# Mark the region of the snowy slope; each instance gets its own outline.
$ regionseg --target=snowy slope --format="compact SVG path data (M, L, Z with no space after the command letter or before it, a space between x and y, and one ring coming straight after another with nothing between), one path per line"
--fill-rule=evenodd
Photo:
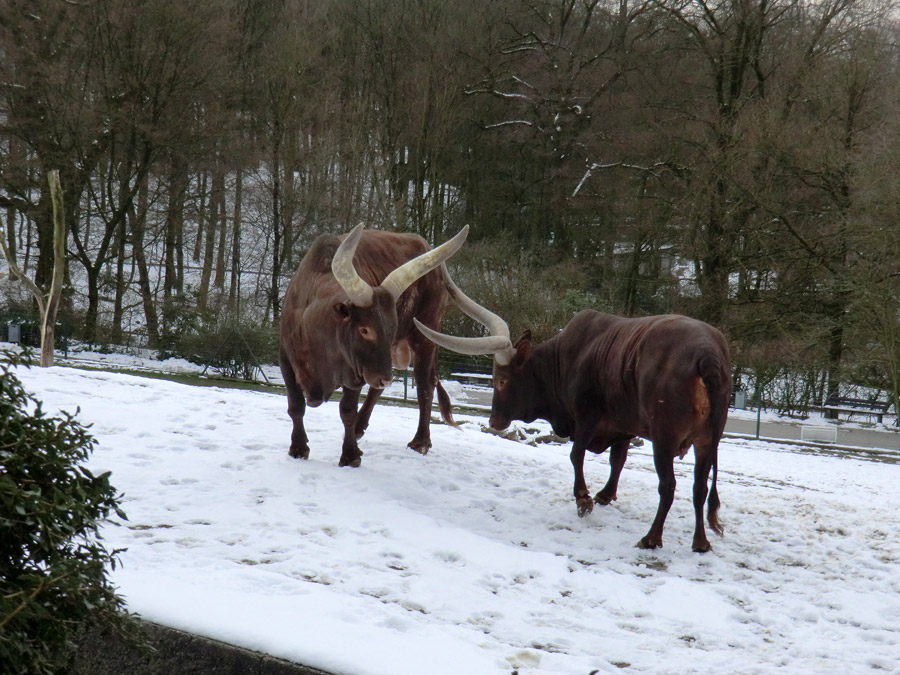
M308 462L287 457L290 426L282 395L190 386L130 376L58 367L17 371L22 381L50 410L82 408L79 417L100 441L91 467L111 470L130 521L105 528L108 546L128 548L114 577L131 609L150 619L341 674L365 675L590 673L900 673L900 466L814 455L794 447L750 441L724 441L720 448L719 486L726 538L712 537L713 553L692 554L692 455L676 463L679 485L661 550L646 553L633 546L648 529L658 502L650 445L631 450L616 502L580 520L576 515L567 445L531 447L482 433L479 418L467 418L461 430L433 424L433 451L424 458L405 447L415 428L416 410L380 405L361 444L365 453L361 469L339 468L341 427L335 402L307 411L312 452ZM590 488L601 488L608 472L605 455L585 462Z

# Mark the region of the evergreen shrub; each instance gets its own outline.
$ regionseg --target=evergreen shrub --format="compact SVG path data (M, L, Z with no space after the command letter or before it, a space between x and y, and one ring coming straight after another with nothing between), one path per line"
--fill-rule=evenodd
M111 517L127 519L119 505L120 496L110 482L110 472L95 475L84 465L97 442L69 412L57 418L44 413L41 402L26 392L13 370L14 365L27 365L30 357L0 351L0 672L19 675L67 673L79 633L88 628L112 629L121 635L131 635L132 622L107 575L116 565L119 551L107 549L100 534L100 526Z

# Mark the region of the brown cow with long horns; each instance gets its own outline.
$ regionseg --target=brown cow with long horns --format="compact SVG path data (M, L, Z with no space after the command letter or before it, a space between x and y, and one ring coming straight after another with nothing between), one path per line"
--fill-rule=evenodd
M362 452L357 443L367 428L372 409L384 389L392 380L392 366L403 369L413 363L420 411L418 430L408 446L425 455L430 447L430 413L435 387L443 420L453 425L449 398L436 377L437 348L414 329L413 318L437 330L450 299L445 279L450 280L443 263L462 246L468 231L467 225L452 239L432 250L421 236L366 230L360 224L350 233L341 237L328 234L320 235L303 258L285 293L280 333L280 365L287 391L289 416L294 421L289 455L302 458L309 457L309 445L303 422L306 404L315 407L326 401L338 387L344 388L338 409L345 429L340 466L360 466ZM357 411L361 390L366 383L370 387L363 406Z
M716 513L720 505L716 487L718 444L724 430L731 390L729 349L722 333L706 323L682 316L670 315L626 319L586 309L576 315L560 333L542 344L532 346L528 333L513 346L506 322L452 286L451 294L464 313L488 327L490 337L464 338L443 335L420 323L418 328L437 344L464 354L494 354L494 391L490 423L493 428L506 429L514 418L529 422L539 418L549 421L557 434L572 438L571 460L575 471L574 491L579 517L591 512L594 502L605 505L616 499L617 485L632 437L638 436L652 441L655 465L659 481L659 507L651 528L637 545L642 548L661 547L664 521L675 497L674 456L684 456L692 444L695 451L693 499L696 521L692 548L701 553L711 549L703 522L704 505L708 493L708 522L717 535L723 532ZM600 453L610 448L610 478L592 500L582 472L585 450ZM712 468L712 487L706 486Z

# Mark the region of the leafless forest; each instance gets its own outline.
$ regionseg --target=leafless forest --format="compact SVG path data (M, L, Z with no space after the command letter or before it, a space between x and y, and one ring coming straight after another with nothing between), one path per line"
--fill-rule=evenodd
M41 288L50 282L53 234L46 172L59 169L65 200L68 263L62 316L78 339L95 344L149 344L177 354L194 336L216 335L236 325L272 335L283 289L309 242L322 231L345 231L355 224L419 233L436 245L469 223L470 239L450 267L466 292L507 318L515 332L527 328L545 339L584 306L629 316L678 311L721 326L732 342L737 376L760 385L778 379L788 408L813 403L839 385L871 385L900 398L900 12L887 0L209 0L0 0L0 215L7 247ZM29 312L29 296L6 277L0 281L0 315ZM456 333L477 330L453 312L444 327Z

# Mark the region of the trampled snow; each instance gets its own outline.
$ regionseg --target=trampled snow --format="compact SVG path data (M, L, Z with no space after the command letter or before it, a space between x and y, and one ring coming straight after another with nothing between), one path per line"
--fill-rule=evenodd
M290 427L284 395L210 387L198 387L120 374L57 367L18 369L17 374L48 411L75 411L100 442L90 462L92 469L111 470L130 520L104 527L107 546L127 548L113 577L130 609L148 619L337 673L359 675L606 673L900 673L900 466L818 454L794 446L730 439L720 445L718 485L726 537L711 536L713 552L692 554L692 454L675 463L679 484L660 551L642 551L633 546L648 530L658 503L650 443L631 450L614 504L577 518L567 444L530 446L481 433L482 418L457 415L461 429L432 424L433 450L425 457L405 448L417 424L415 409L379 405L361 445L365 454L360 469L338 468L342 430L336 401L306 411L311 459L295 461L287 455ZM586 459L586 477L594 492L604 485L609 468L604 454Z

